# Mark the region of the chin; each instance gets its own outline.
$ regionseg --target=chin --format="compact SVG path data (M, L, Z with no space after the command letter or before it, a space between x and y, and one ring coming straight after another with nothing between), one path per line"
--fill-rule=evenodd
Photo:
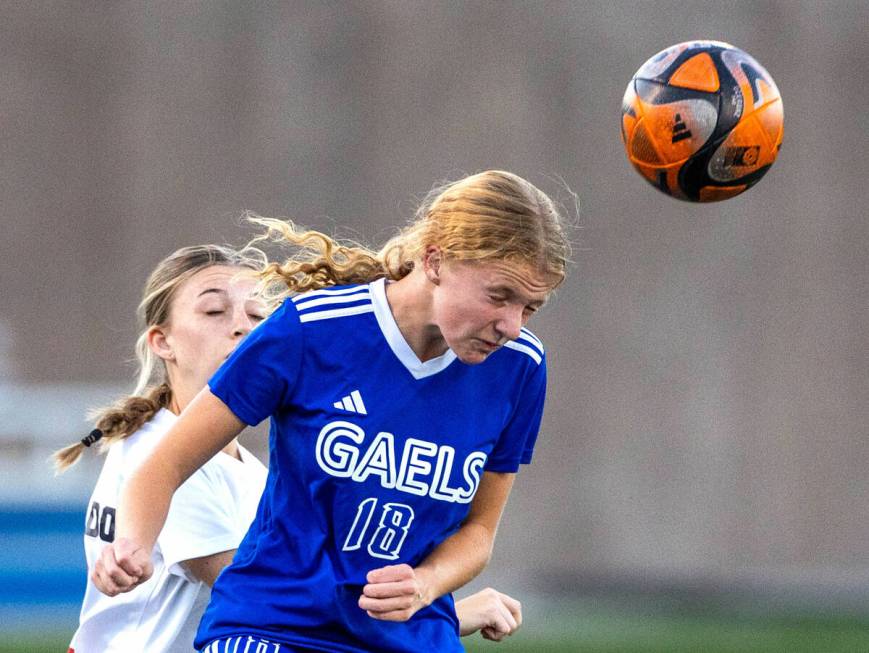
M480 364L486 360L490 354L479 351L469 351L471 352L457 353L457 356L461 362L470 365Z

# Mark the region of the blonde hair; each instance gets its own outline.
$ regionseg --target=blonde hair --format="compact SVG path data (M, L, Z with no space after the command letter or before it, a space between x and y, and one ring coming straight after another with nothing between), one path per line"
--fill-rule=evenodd
M255 248L239 250L217 245L198 245L179 249L159 263L148 278L136 313L142 329L134 347L138 365L136 385L131 395L121 398L109 406L95 410L89 416L94 422L95 428L88 437L55 452L52 456L57 474L63 472L78 460L85 448L99 440L99 451L103 451L114 442L130 436L152 418L161 408L168 407L172 399L172 389L169 385L163 361L152 352L146 339L150 327L167 325L173 301L180 286L199 271L215 265L223 265L261 271L265 266L265 256Z
M292 294L335 285L366 283L382 277L397 280L411 273L429 245L438 245L446 258L468 261L513 261L528 264L553 279L553 288L563 280L570 253L570 244L565 232L564 220L555 203L543 192L526 180L510 172L489 170L437 187L429 192L417 210L413 221L376 252L354 242L340 242L319 231L301 229L292 222L247 213L248 221L265 229L264 233L252 241L252 245L265 241L288 244L296 249L284 263L271 263L261 272L263 296L275 304Z

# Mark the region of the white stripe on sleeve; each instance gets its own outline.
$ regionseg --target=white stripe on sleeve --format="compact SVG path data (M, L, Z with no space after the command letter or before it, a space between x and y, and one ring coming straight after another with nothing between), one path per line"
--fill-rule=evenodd
M537 351L530 347L515 341L508 341L503 346L525 353L535 361L539 365L542 361L542 356Z

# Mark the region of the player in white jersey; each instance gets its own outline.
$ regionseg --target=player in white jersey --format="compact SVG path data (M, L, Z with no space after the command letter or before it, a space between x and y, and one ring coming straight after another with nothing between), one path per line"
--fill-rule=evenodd
M99 440L107 456L89 503L85 527L84 543L88 568L92 573L104 546L114 540L118 501L123 484L147 457L216 368L267 313L264 304L254 298L252 272L260 263L229 248L208 245L182 248L161 262L149 277L139 311L144 328L136 347L141 367L138 386L132 395L97 414L96 428L86 439L57 453L57 467L63 470L76 460L84 448ZM181 486L153 553L154 576L135 591L113 600L98 591L91 577L87 582L78 628L69 647L74 653L191 651L193 638L217 574L227 565L253 519L266 478L266 467L234 439Z
M139 313L145 328L136 347L141 366L138 386L132 395L98 414L96 429L81 442L66 448L55 456L60 471L74 463L84 448L97 442L109 452L90 500L85 525L84 545L89 571L94 572L103 547L114 540L118 501L123 484L151 452L175 422L178 414L205 384L209 376L265 314L265 306L252 296L254 281L248 273L263 262L226 247L207 245L180 249L158 265L147 282ZM253 519L266 478L266 468L234 439L181 485L173 499L171 509L152 553L154 573L150 580L124 596L109 598L97 590L92 578L88 580L78 628L69 648L76 653L107 652L191 652L194 635L210 595L210 588L219 572L228 564ZM490 589L467 598L458 605L464 635L482 629L484 638L499 640L514 631L521 621L521 608L514 599Z
M221 451L182 485L172 503L170 514L154 549L155 574L149 582L122 597L109 598L88 581L80 615L80 624L69 647L77 653L92 651L167 651L189 652L203 611L209 600L212 579L206 572L197 577L189 560L203 566L202 558L217 558L236 549L253 519L266 478L266 467L239 444L237 457ZM136 433L111 447L90 500L84 541L88 568L93 568L105 543L113 541L114 517L121 488L127 477L150 452L177 419L170 410L162 408Z

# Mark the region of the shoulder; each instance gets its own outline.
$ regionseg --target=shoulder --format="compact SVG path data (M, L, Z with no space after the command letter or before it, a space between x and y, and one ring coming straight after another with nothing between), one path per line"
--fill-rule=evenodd
M191 511L195 512L198 520L204 516L215 523L225 518L229 518L231 522L239 507L247 506L250 502L248 497L255 496L257 502L265 487L267 476L267 470L264 465L239 444L240 459L220 451L191 475L177 490L173 499L174 514L189 517Z
M545 357L545 349L541 340L529 330L523 327L518 338L516 340L505 342L504 347L518 355L526 358L536 366L544 365Z
M141 460L148 456L158 443L166 434L177 419L175 415L168 410L164 408L156 412L149 421L133 434L110 447L109 453L123 458L128 461Z
M356 284L358 285L337 286L306 292L289 299L286 303L291 303L297 312L299 321L303 323L343 318L373 312L374 308L372 301L370 284Z
M217 454L203 465L197 472L202 472L204 476L213 481L224 483L242 483L265 480L267 473L267 467L248 450L239 443L238 447L240 459L222 452Z
M103 494L107 491L117 491L120 485L150 454L177 418L169 410L161 409L147 422L133 434L113 443L108 447L95 491Z
M261 477L264 479L267 475L267 467L247 449L239 443L238 447L240 459L222 452L218 453L197 470L217 479L257 479Z

